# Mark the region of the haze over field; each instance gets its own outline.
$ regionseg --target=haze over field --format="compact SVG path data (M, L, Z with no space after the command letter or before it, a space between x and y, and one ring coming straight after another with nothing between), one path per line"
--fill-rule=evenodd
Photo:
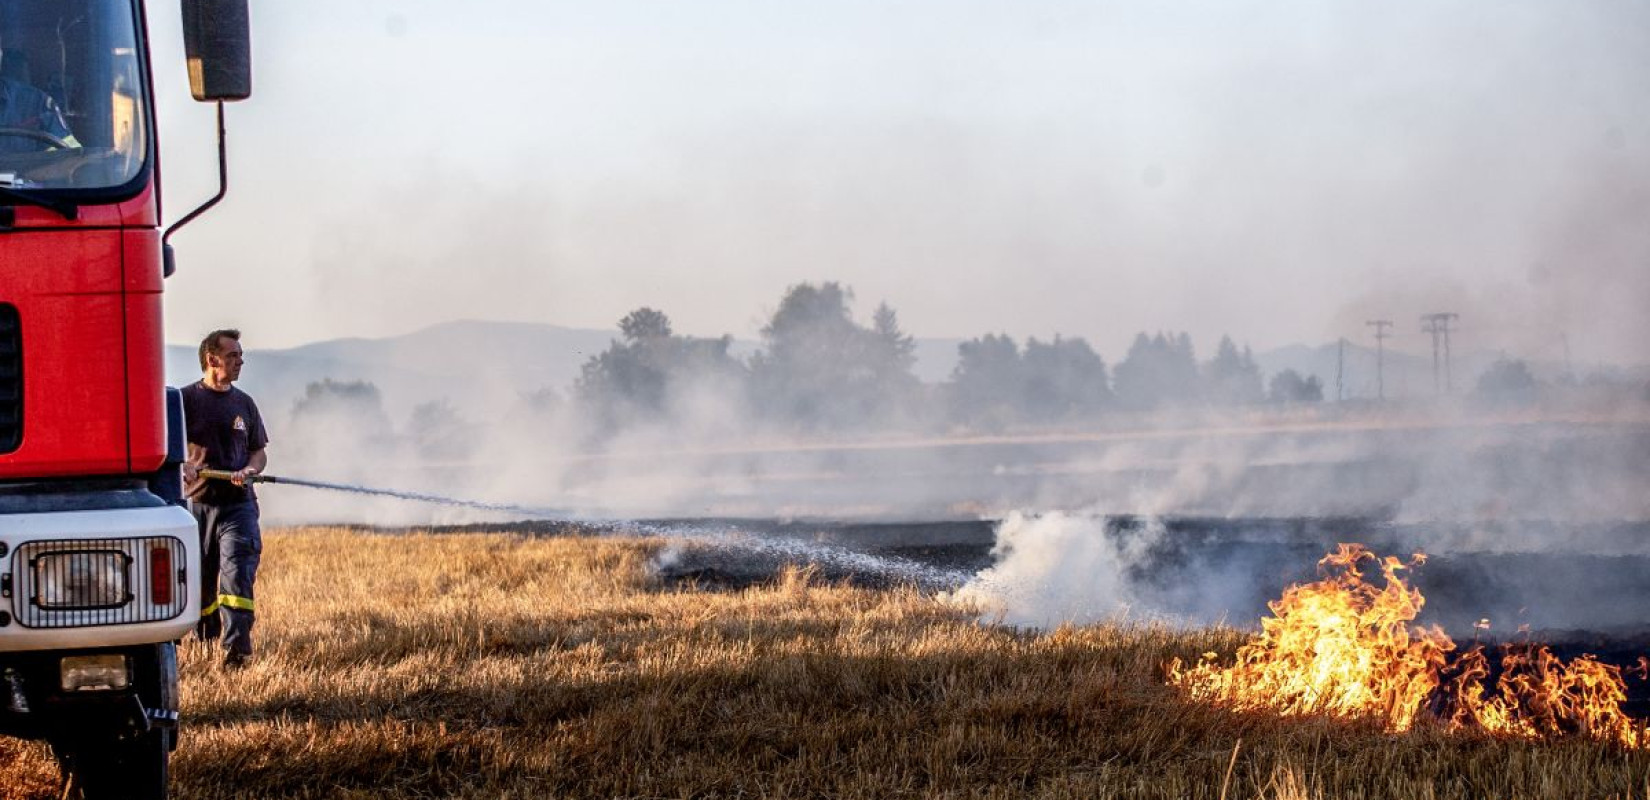
M256 96L230 109L232 191L223 207L178 237L183 272L170 282L168 340L188 343L209 327L238 324L265 346L402 333L453 319L502 319L602 329L636 306L662 307L685 333L753 339L780 291L803 280L843 280L869 305L885 299L923 336L963 338L985 331L1086 337L1110 355L1137 330L1186 329L1201 343L1232 332L1259 349L1365 335L1366 318L1395 319L1398 347L1420 348L1419 313L1460 312L1462 345L1532 359L1581 361L1643 362L1650 273L1650 2L1301 2L841 2L805 9L731 0L695 4L386 0L341 4L290 0L255 5ZM170 218L211 192L210 111L186 100L174 9L151 7Z
M991 517L1020 512L1201 514L1238 517L1340 514L1462 522L1470 536L1508 520L1645 520L1644 344L1650 337L1650 3L1306 2L845 2L804 9L751 2L446 3L398 0L333 5L293 0L256 6L257 94L230 114L233 189L225 206L177 238L183 270L171 283L167 339L187 345L213 326L244 328L251 357L247 382L285 380L268 398L281 471L607 514ZM1035 380L998 405L979 400L1007 374L981 369L973 382L893 374L882 395L845 392L847 370L810 372L771 335L789 290L831 280L854 290L853 323L895 344L904 336L997 348L1001 332L1056 366L1103 358L1085 413L1049 412ZM1601 364L1622 366L1602 428L1591 405L1565 406L1582 423L1533 423L1479 396L1422 419L1378 409L1346 431L1292 428L1348 421L1343 409L1312 406L1256 435L1243 434L1272 378L1292 368L1334 398L1329 342L1349 338L1347 398L1371 397L1368 319L1393 320L1388 397L1430 395L1421 313L1457 312L1457 387L1465 396L1501 353L1534 371L1507 374L1565 392ZM154 10L171 214L211 193L210 112L183 100L174 19ZM529 337L467 350L458 320L547 324L584 332L579 346L535 352ZM1144 333L1162 332L1180 396L1129 396L1122 371ZM308 519L429 520L403 505L293 498L270 511ZM300 386L321 378L382 380L382 386L326 388L309 409L342 404L299 425ZM1127 440L1166 408L1217 432ZM614 323L644 307L670 315L666 334L619 338ZM270 351L304 345L356 355L306 373ZM465 365L444 404L422 366L435 353ZM1079 430L1074 440L947 443L1038 427ZM881 302L899 315L889 336L871 330ZM409 335L397 344L316 342ZM638 363L659 380L634 382Z
M250 366L239 384L279 417L287 412L311 382L367 380L383 390L386 408L394 417L404 417L418 404L445 400L470 417L484 417L503 412L518 394L546 390L569 391L585 363L622 337L616 327L605 330L566 328L549 324L457 321L385 338L324 340L290 348L269 348L248 334ZM1263 379L1291 369L1319 380L1333 401L1337 366L1344 366L1344 398L1365 401L1377 396L1377 355L1374 348L1348 343L1341 362L1334 343L1316 346L1294 345L1253 354ZM1397 399L1432 395L1430 358L1388 351L1384 364L1386 394ZM964 340L917 337L913 341L913 375L925 384L944 385L958 366L958 347ZM199 373L196 344L175 344L167 352L167 383L180 386L196 380ZM1502 354L1480 351L1454 354L1454 369L1462 389L1468 389ZM1534 361L1529 366L1544 381L1567 377L1563 361ZM761 341L735 340L729 349L740 358L761 350ZM1633 371L1605 370L1625 382L1650 379L1650 367ZM1580 365L1573 375L1581 380L1596 374L1596 365ZM1100 353L1106 364L1115 366L1125 353Z

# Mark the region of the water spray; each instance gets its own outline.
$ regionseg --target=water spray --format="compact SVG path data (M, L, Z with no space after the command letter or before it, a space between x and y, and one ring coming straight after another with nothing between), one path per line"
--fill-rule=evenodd
M575 515L565 510L540 508L510 504L485 502L424 493L384 489L263 474L245 476L245 482L298 486L310 488L386 497L445 505L528 515L537 520L571 520ZM234 473L226 470L202 469L197 472L200 477L213 480L234 481Z
M888 575L928 589L955 589L973 578L971 573L940 569L905 559L873 555L844 548L790 539L771 539L735 530L688 524L666 524L627 520L584 519L569 511L471 500L425 493L385 489L264 474L245 476L244 482L295 486L518 514L537 520L554 521L577 521L607 529L612 532L679 540L713 548L748 552L755 555L832 565L852 571ZM200 469L197 474L204 479L234 481L234 473L226 470Z

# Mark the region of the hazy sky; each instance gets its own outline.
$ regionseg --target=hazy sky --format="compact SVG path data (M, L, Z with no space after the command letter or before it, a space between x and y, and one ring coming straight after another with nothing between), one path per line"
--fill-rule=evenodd
M1650 0L1064 2L1057 0L835 0L806 4L745 1L283 0L254 2L255 97L230 108L231 193L223 206L176 237L182 271L169 284L168 339L189 343L211 326L239 324L253 346L282 346L338 336L386 336L457 318L493 318L604 328L643 304L666 310L685 333L752 337L790 283L838 279L855 289L862 315L884 299L919 336L1083 335L1114 360L1137 329L1189 329L1205 354L1223 331L1258 347L1365 336L1364 319L1395 319L1402 346L1422 346L1417 314L1441 309L1462 313L1458 346L1557 360L1566 333L1578 359L1650 361ZM151 3L169 220L212 192L211 110L187 100L174 2Z

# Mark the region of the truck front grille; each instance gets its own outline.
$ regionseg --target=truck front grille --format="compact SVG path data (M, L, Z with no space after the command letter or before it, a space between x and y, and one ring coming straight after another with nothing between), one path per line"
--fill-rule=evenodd
M32 542L21 545L13 556L12 569L0 591L9 599L18 623L28 628L68 628L162 621L176 618L187 606L183 542L171 536L111 539L75 539Z
M23 432L23 375L19 315L14 305L0 302L0 454L13 452L20 446Z

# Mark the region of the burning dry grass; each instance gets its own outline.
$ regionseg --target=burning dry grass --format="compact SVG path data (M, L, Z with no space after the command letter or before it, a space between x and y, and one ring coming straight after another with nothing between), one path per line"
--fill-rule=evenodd
M1323 580L1289 587L1270 607L1274 615L1261 620L1262 634L1238 649L1234 663L1223 667L1217 653L1206 654L1201 662L1188 670L1171 661L1170 682L1186 689L1191 696L1236 708L1273 710L1285 714L1318 714L1382 720L1390 731L1403 732L1425 719L1452 728L1474 727L1488 732L1531 739L1584 736L1637 748L1647 743L1645 723L1622 712L1628 691L1622 669L1585 655L1567 662L1536 642L1505 646L1493 686L1490 656L1479 646L1457 655L1455 644L1440 627L1413 626L1425 597L1398 574L1424 561L1424 555L1407 564L1395 557L1380 558L1360 545L1343 544L1320 562ZM1377 565L1385 582L1379 585L1365 579L1364 569Z
M1227 711L1189 700L1165 683L1165 662L1236 650L1246 637L1228 630L1177 632L1153 625L1118 623L1030 634L976 624L972 616L913 590L879 591L821 584L804 571L786 573L767 585L729 593L662 586L649 573L653 543L581 538L531 539L507 535L382 535L338 529L271 532L260 587L261 659L243 672L222 672L198 646L183 652L187 731L173 763L179 797L1205 797L1554 797L1650 795L1650 755L1584 741L1537 743L1445 732L1428 726L1393 735L1376 724ZM0 783L13 798L48 798L56 785L37 745L0 744Z

